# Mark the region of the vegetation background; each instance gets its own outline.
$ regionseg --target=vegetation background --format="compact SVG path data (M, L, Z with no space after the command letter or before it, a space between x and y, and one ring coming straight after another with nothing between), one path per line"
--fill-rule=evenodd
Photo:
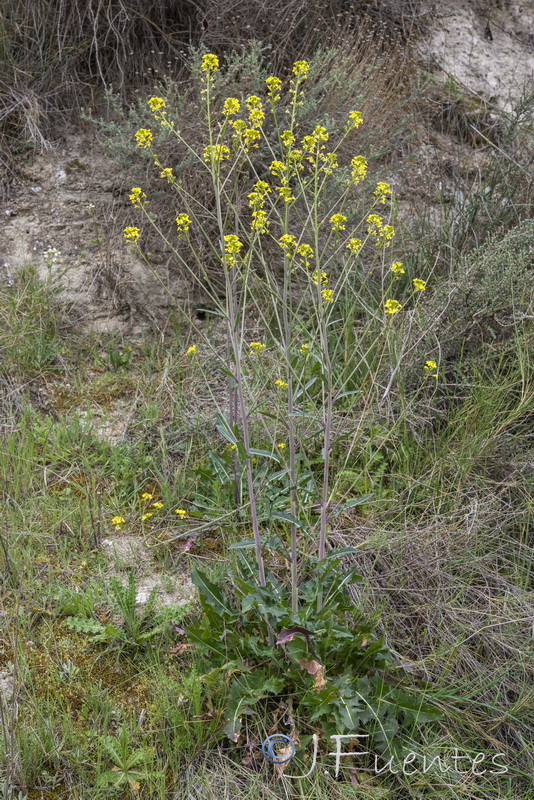
M0 286L0 485L4 511L0 532L0 789L3 799L125 796L195 798L259 797L358 798L527 798L532 796L533 649L532 546L534 224L532 220L533 96L526 90L506 109L449 77L445 82L414 56L431 20L432 8L424 2L232 2L70 2L6 2L0 15L0 151L4 207L27 221L16 192L64 131L93 140L113 178L113 205L59 210L68 220L22 269L8 271ZM223 733L231 676L184 638L183 630L199 619L198 598L189 574L195 564L232 597L245 568L239 542L249 535L248 517L237 512L230 442L216 425L215 411L224 407L225 380L216 367L227 342L206 290L217 283L221 265L208 263L209 282L194 282L157 236L144 240L145 272L115 269L109 245L132 223L131 186L143 186L162 229L170 232L177 212L145 152L135 149L134 132L150 120L146 99L164 95L187 139L199 152L204 144L197 76L201 53L217 52L224 67L223 97L258 93L267 74L288 78L296 58L312 63L305 114L310 125L337 125L356 107L365 119L354 146L367 157L373 180L388 180L395 190L396 238L390 261L402 261L407 274L426 280L422 327L398 326L399 369L356 368L348 355L367 345L365 321L353 307L344 310L337 330L347 382L342 420L353 439L331 450L337 504L351 503L330 522L329 544L355 548L346 558L363 579L349 589L356 615L389 649L402 684L413 688L443 716L426 724L416 713L411 729L413 748L430 753L504 753L508 774L374 775L347 765L339 782L321 768L305 781L293 781L267 766L259 753L260 733L289 732L305 753L316 726L283 698L248 708L246 734L233 744ZM195 196L209 202L210 186L174 140L160 140L161 154ZM244 341L269 341L270 328L252 303L244 320ZM264 542L269 566L284 584L289 575L275 540ZM65 185L80 181L79 196L91 206L90 186L70 156ZM380 292L383 273L371 257L361 257L372 295ZM119 324L92 326L95 304L114 306ZM85 257L94 269L82 290L69 280ZM77 220L86 214L77 256L70 244ZM267 357L262 380L275 382L280 365ZM277 442L275 427L255 433L271 446ZM424 375L425 360L435 360L438 380ZM251 397L261 398L265 383L250 381ZM269 528L274 538L286 535L281 519ZM491 2L480 11L491 29ZM95 299L86 286L106 286Z

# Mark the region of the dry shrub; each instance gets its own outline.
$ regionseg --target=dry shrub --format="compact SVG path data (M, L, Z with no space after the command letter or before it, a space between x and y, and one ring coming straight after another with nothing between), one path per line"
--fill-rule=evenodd
M336 44L350 31L358 31L364 17L391 31L405 29L405 16L415 16L411 3L387 2L347 2L343 0L272 0L209 0L201 4L191 0L91 0L5 0L0 17L0 156L7 178L16 170L16 155L28 147L42 149L50 146L51 137L58 135L58 123L75 120L79 107L93 101L110 83L124 94L135 87L149 84L165 75L177 78L187 74L187 48L191 45L215 49L219 52L241 48L252 40L262 41L269 49L272 62L280 69L296 58L308 57L317 47Z
M519 533L526 524L524 512L503 493L496 497L490 485L483 488L458 495L458 507L446 513L437 511L430 520L403 529L382 530L371 520L363 524L354 520L334 536L336 544L357 546L359 553L351 558L364 578L363 589L355 585L351 590L355 602L367 609L375 607L381 630L395 649L399 665L416 679L429 682L432 692L441 686L443 707L458 715L458 730L466 743L471 736L502 745L510 762L523 769L528 769L528 754L525 749L533 716L527 700L534 677L534 664L530 655L534 604L527 586L522 587L518 575L528 568L531 551ZM454 736L449 723L448 732Z

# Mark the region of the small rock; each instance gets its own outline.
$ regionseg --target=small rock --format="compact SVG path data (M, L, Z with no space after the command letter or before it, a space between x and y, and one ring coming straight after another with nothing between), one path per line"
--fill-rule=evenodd
M4 702L5 704L9 704L12 700L14 689L14 679L12 674L7 672L0 672L0 697Z

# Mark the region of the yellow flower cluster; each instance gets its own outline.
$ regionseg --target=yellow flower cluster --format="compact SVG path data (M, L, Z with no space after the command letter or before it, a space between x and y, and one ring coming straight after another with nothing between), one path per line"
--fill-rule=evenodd
M275 385L281 389L286 388L288 388L288 383L280 379L279 379L275 381Z
M180 519L184 519L186 517L187 513L187 511L183 509L177 508L179 509L175 509L175 513L179 516Z
M164 504L160 502L156 502L152 503L152 505L153 508L159 509L163 508Z
M248 194L249 206L252 211L252 229L263 234L267 232L269 224L267 217L267 213L264 209L266 195L271 191L268 185L265 181L258 181L254 186L254 191Z
M248 117L251 128L256 129L261 128L262 125L265 119L265 114L263 111L263 105L259 97L252 95L245 100L249 113Z
M231 254L238 254L242 248L243 244L237 235L232 234L230 235L224 235L224 249L226 253Z
M129 198L134 206L141 206L146 200L146 194L138 187L134 187L131 191Z
M433 374L437 369L437 363L433 360L427 360L424 366L424 370L427 375L428 376L437 378L438 377L437 373Z
M296 61L293 65L293 74L299 77L304 79L307 77L310 67L309 62L302 60L300 61Z
M414 291L424 291L426 288L426 281L424 281L420 279L413 279Z
M231 269L237 265L237 258L243 246L243 244L237 235L232 234L224 236L224 252L223 261L224 265L227 269Z
M390 225L385 225L382 217L376 214L370 214L367 218L368 227L367 230L370 235L376 238L376 245L386 247L390 246L392 238L395 234L393 227Z
M312 276L313 283L316 285L320 284L319 283L319 278L320 280L322 285L327 285L328 283L328 279L327 274L325 271L321 271L320 276L318 270L315 270L315 271Z
M233 141L234 147L238 148L242 147L247 153L251 146L257 147L261 136L259 130L256 128L248 126L246 121L240 119L229 122L234 131Z
M116 530L121 530L122 525L125 523L125 519L121 516L114 516L112 519L112 523L114 526Z
M177 216L175 220L177 225L178 234L180 235L189 231L191 224L191 220L188 214L182 213Z
M187 350L186 352L187 356L192 356L196 354L197 350L197 346L195 345L191 345Z
M341 231L345 229L345 222L347 221L347 217L342 214L338 213L329 218L332 225L332 231Z
M328 278L327 273L323 270L319 271L315 270L312 276L312 280L315 285L319 285L320 284L322 288L321 293L322 298L324 302L333 302L334 296L333 290L327 288L328 284Z
M202 59L201 69L203 72L208 74L217 71L219 67L219 60L217 56L213 54L205 54Z
M349 122L348 123L348 130L356 129L364 122L361 112L357 111L353 111L349 113L348 118Z
M346 246L349 251L352 255L357 255L361 248L362 248L363 244L361 240L356 238L350 238Z
M387 200L389 195L391 195L391 188L389 184L384 182L378 182L373 194L375 195L376 201L380 203L385 204Z
M220 144L209 145L204 148L203 155L205 161L213 165L217 166L225 159L229 158L230 150L226 145Z
M299 349L300 354L305 356L309 354L311 348L310 344L306 343L303 343Z
M141 499L150 500L154 497L153 496L151 493L145 492L141 494Z
M362 181L365 177L367 173L368 163L364 156L359 155L352 158L351 163L351 176L352 182L355 186Z
M279 78L274 76L270 76L270 77L266 79L266 84L268 88L268 96L272 103L276 102L280 99L282 86L282 82Z
M224 116L228 117L239 113L241 106L240 101L236 98L227 98L224 103L222 112Z
M256 342L254 341L249 343L250 351L251 354L255 354L258 355L260 354L262 350L266 348L266 345L260 342Z
M151 147L152 142L154 137L150 129L139 129L135 134L135 138L138 146L146 149Z
M391 265L390 269L393 274L397 276L401 276L400 275L405 273L402 262L395 262Z
M396 313L401 310L402 306L398 301L392 299L388 299L385 303L384 310L385 308L385 313L392 315Z
M141 520L144 521L145 521L153 516L153 513L151 512L147 512L141 516Z
M163 98L159 97L152 97L148 100L148 104L152 112L155 112L165 108L166 104Z
M279 244L286 254L289 257L293 256L296 250L297 246L297 241L295 235L285 234L279 240Z
M313 162L313 155L317 153L325 141L328 141L329 135L326 129L322 126L316 126L311 135L305 136L302 140L302 149L305 154L307 154L308 161Z
M314 251L312 247L308 244L302 244L298 246L296 251L302 263L307 267L309 264L310 259L314 257Z
M281 451L283 451L284 450L286 446L285 443L281 442L277 444L277 448Z
M284 163L278 160L273 160L269 167L272 174L279 178L281 185L275 188L286 203L287 203L295 199L292 194L289 182L289 170Z
M173 174L172 168L164 168L160 173L160 177L164 178L165 180L166 178L169 183L173 183L177 180L176 179Z
M291 130L284 130L281 135L281 139L283 143L286 147L290 147L295 141L295 136Z
M271 161L269 168L271 173L277 177L282 177L286 171L286 167L284 163L278 160Z
M139 241L140 235L139 228L135 227L126 227L123 232L125 240L130 243L135 245Z

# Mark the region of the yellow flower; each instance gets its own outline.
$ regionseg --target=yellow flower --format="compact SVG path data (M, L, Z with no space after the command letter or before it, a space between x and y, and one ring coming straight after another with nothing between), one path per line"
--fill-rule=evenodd
M284 130L281 136L282 141L283 143L286 147L290 147L295 141L295 137L292 131L290 130Z
M297 76L305 79L308 74L310 66L307 61L302 60L300 61L296 61L293 66L293 74Z
M226 117L231 116L239 113L241 107L240 102L237 98L227 98L224 103L222 112Z
M288 384L282 380L279 379L275 381L275 385L280 388L287 388L288 386Z
M366 220L368 223L368 233L372 235L377 236L383 224L383 218L376 214L370 214Z
M282 82L279 78L274 76L270 76L270 77L266 79L266 84L268 88L268 95L272 102L275 102L279 100L282 86Z
M283 175L286 169L284 163L278 160L275 160L271 163L269 168L272 174L279 176Z
M392 299L388 299L385 303L385 313L392 315L396 313L401 310L402 306L398 301Z
M390 270L396 275L400 275L405 273L405 271L403 268L403 263L401 262L395 262L391 265Z
M253 128L260 128L265 118L265 115L263 111L263 106L260 98L254 95L250 95L246 100L247 109L249 110L249 121Z
M269 225L270 224L267 218L267 211L259 209L253 212L252 215L252 219L251 228L261 234L267 233Z
M380 232L379 237L376 242L376 245L379 246L389 247L391 243L391 239L395 234L393 227L390 225L386 225L382 227Z
M141 497L143 499L149 500L153 498L153 495L150 493L146 492L142 494Z
M376 198L378 203L379 202L385 205L388 195L391 195L391 189L389 184L384 182L378 182L373 194Z
M367 160L362 156L355 156L351 161L351 172L352 182L356 185L364 179L367 173L367 166L368 168Z
M284 234L279 240L279 244L286 253L289 256L293 255L296 249L297 243L296 237L294 235Z
M153 514L152 512L148 512L144 514L143 514L141 518L142 521L144 521L148 519L153 516Z
M150 129L139 129L135 134L135 138L139 147L146 148L150 148L152 142L154 137Z
M197 351L197 347L196 345L192 345L187 349L186 354L189 356L195 355Z
M188 214L184 213L180 213L176 218L177 229L179 234L188 232L191 225L191 220Z
M173 175L172 168L164 168L160 173L160 177L164 178L171 182L173 182L174 177Z
M262 350L266 348L266 345L260 342L250 342L249 345L251 353L255 353L255 354L259 355Z
M334 293L333 290L327 289L323 289L321 293L322 297L325 302L333 302L333 297Z
M238 236L232 234L224 236L224 243L225 241L224 249L226 253L231 254L238 254L243 246L243 244L240 240Z
M337 159L337 155L334 153L327 153L320 157L323 162L322 168L325 174L330 175L339 165Z
M112 523L115 525L120 525L125 523L125 519L121 516L114 516L112 519Z
M152 97L148 100L148 104L152 112L154 112L166 107L166 104L163 98L159 97Z
M285 443L281 442L277 444L277 448L281 451L282 451L285 449L286 445Z
M427 360L425 363L424 368L425 372L429 373L432 372L437 369L437 363L433 360Z
M352 255L357 255L362 246L362 240L355 238L350 238L347 247Z
M182 519L187 515L187 511L179 508L180 509L176 509L175 512L179 517L181 519Z
M414 291L424 291L426 288L426 281L424 281L420 279L413 279Z
M248 194L249 206L253 210L252 217L252 229L262 233L266 233L269 225L267 217L267 212L263 210L266 194L271 191L265 181L258 181L254 187L254 191Z
M357 111L351 111L348 116L349 121L348 125L349 129L356 129L364 122L361 112Z
M230 451L235 451L237 448L235 444L228 443L226 446L226 449Z
M306 343L303 343L299 349L300 354L304 355L308 355L308 352L309 354L311 348L310 344Z
M368 233L376 238L376 245L388 247L391 243L391 239L395 235L393 227L390 225L383 225L383 218L376 214L370 214L367 218L368 227L367 229Z
M205 54L202 59L201 70L206 73L210 74L209 73L217 71L219 67L219 60L217 56L213 54Z
M138 242L140 235L139 228L135 227L126 227L123 232L125 240L130 243L134 244Z
M146 198L146 194L138 187L134 187L131 191L129 198L133 205L139 206Z
M251 128L246 128L243 135L245 149L252 145L257 148L257 143L260 138L260 132L253 127Z
M152 503L152 507L159 509L163 508L163 506L164 504L160 502L154 502L156 503Z
M297 253L301 258L302 262L306 265L308 265L310 259L313 258L314 254L313 248L308 244L301 244L297 249Z
M227 145L217 144L215 145L209 145L204 148L203 155L204 159L207 163L211 163L217 165L229 157L230 151Z
M288 203L296 198L292 194L290 186L284 185L280 187L277 187L277 190L282 198L283 198L285 203Z
M332 225L332 231L340 231L345 229L345 222L347 221L347 217L342 214L338 213L329 218Z
M326 286L328 283L328 279L327 274L325 271L321 271L320 276L320 280L322 285ZM318 286L319 280L319 274L318 270L315 270L312 276L313 283Z

